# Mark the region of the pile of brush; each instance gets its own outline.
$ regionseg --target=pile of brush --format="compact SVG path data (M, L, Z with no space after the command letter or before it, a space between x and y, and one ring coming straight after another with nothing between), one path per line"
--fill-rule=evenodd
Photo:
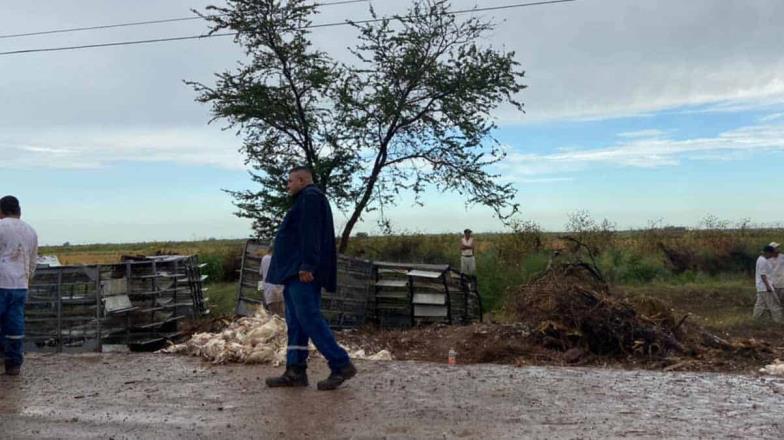
M611 289L596 265L593 253L588 252L589 263L579 255L568 262L552 265L533 281L520 287L510 295L510 312L516 319L531 329L531 336L538 345L551 350L562 351L567 362L579 361L586 354L654 361L666 370L698 368L702 365L720 366L747 361L769 360L774 352L767 343L753 339L724 339L693 323L686 322L689 314L677 318L670 307L660 300L650 297L628 298L618 289ZM770 374L782 374L784 363L775 362L759 371Z
M522 286L513 294L513 312L519 321L528 324L533 331L532 335L548 348L566 351L572 348L578 348L599 355L652 355L663 356L673 352L682 353L689 351L678 339L681 322L676 321L667 307L650 298L643 304L634 304L624 298L612 294L598 272L586 264L565 264L552 267L532 282Z

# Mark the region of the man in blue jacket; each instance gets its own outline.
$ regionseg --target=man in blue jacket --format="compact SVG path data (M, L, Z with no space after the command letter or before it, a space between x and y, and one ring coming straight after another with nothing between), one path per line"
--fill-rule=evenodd
M355 375L357 371L345 350L338 345L320 309L321 288L334 293L336 289L336 266L337 260L333 220L330 205L325 195L313 182L312 172L307 167L295 167L289 173L287 191L295 200L280 226L275 239L273 256L267 277L270 283L284 285L285 317L288 329L287 365L285 373L281 376L267 379L266 384L270 387L292 387L308 385L307 373L308 343L310 339L328 361L331 373L327 379L318 383L318 390L333 390Z

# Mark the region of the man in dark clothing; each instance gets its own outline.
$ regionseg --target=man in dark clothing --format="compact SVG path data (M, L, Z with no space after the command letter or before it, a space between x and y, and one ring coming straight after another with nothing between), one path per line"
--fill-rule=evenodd
M288 192L294 199L294 204L286 215L276 235L273 255L268 274L268 282L284 285L285 316L288 329L287 366L283 376L266 379L266 384L271 387L308 386L307 372L308 342L310 339L328 361L331 373L327 379L318 383L318 390L333 390L357 373L345 350L339 346L320 311L321 288L334 292L336 288L336 264L337 260L333 220L330 205L325 195L313 182L312 172L306 167L297 167L291 170L288 180Z

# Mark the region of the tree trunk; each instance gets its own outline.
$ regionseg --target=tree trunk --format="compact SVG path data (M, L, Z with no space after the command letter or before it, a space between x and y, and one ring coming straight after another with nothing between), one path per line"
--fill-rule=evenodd
M377 167L373 172L369 178L366 190L361 199L355 206L355 209L344 228L341 234L340 243L338 249L338 253L343 253L346 251L350 236L354 226L355 226L371 197L375 184L380 173L380 167Z

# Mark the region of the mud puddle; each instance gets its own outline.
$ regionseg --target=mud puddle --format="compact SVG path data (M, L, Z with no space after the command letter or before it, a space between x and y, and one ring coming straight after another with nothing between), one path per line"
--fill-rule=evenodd
M280 370L267 366L213 366L195 358L145 354L30 355L22 378L0 377L0 439L311 439L518 439L522 438L565 439L635 438L640 439L681 438L784 438L784 379L708 373L665 373L582 368L538 367L519 368L495 365L450 366L415 362L361 362L360 375L335 393L316 392L314 384L328 373L322 362L316 360L310 370L312 386L307 389L268 390L262 380Z

